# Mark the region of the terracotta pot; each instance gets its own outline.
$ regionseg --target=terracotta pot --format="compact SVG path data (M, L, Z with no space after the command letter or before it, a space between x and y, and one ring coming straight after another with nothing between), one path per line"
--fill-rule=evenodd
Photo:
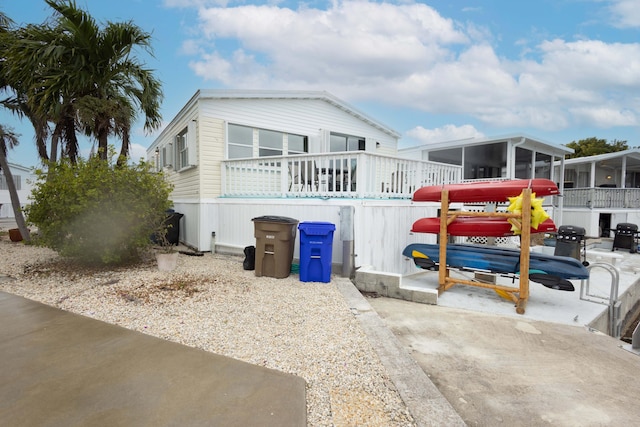
M177 252L171 253L155 253L159 271L171 271L175 269L177 265L177 262L179 253Z
M19 229L17 228L13 228L15 229L9 229L9 236L11 241L14 242L18 242L23 240L22 236Z

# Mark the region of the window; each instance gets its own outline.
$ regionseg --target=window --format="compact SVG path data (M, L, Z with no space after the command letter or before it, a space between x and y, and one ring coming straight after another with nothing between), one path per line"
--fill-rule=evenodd
M507 146L507 142L501 142L485 145L473 145L464 148L464 179L482 179L502 177L502 171L506 170Z
M255 128L233 124L228 124L228 159L247 158L254 157L254 147L258 154L258 157L281 156L285 154L302 154L308 152L308 138L305 136L285 133L277 131Z
M0 174L0 190L8 190L8 185L5 176L2 174ZM13 175L13 179L15 186L17 190L21 190L21 175Z
M535 178L545 178L549 179L551 176L551 156L546 154L536 152L535 156Z
M172 148L173 144L170 143L166 145L159 149L159 166L162 168L169 168L173 167L173 163Z
M308 137L304 136L289 134L288 137L288 154L303 154L308 152Z
M228 124L228 159L251 157L253 156L253 128L242 126L232 124Z
M275 156L279 156L283 154L283 143L284 137L283 133L268 130L260 129L258 131L259 157Z
M176 136L175 144L176 154L176 164L175 170L179 170L185 167L189 166L188 147L187 135L188 136L187 128L186 128Z
M430 151L428 155L428 160L430 161L450 164L457 165L462 165L463 151L461 147L460 148L456 148L434 151Z
M531 150L522 148L520 147L516 147L515 154L516 158L515 169L515 178L520 179L528 179L533 178L532 175L533 152Z
M335 133L331 133L330 138L330 152L357 151L365 151L365 137L360 137Z

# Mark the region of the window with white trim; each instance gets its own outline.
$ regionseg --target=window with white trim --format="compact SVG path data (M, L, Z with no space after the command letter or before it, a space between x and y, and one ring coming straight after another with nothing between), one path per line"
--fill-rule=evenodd
M357 151L363 151L366 149L365 144L365 138L363 137L349 135L336 133L331 132L330 137L330 152Z
M230 124L228 126L228 159L241 158L248 158L253 157L253 129L249 127Z
M0 174L0 190L8 190L8 184L4 175L5 174ZM13 179L15 186L17 190L21 190L21 181L22 183L21 175L13 175Z
M187 139L188 135L188 129L184 128L175 138L176 161L175 170L179 170L188 166L189 166L189 162L188 143Z
M303 154L308 152L308 137L302 135L290 134L283 132L249 127L230 123L228 126L228 159L249 158L255 157L253 153L257 153L257 157L261 157L278 156L290 154Z
M284 133L273 131L270 130L258 129L258 137L259 157L277 156L281 156L283 153Z
M291 134L287 134L287 150L288 154L303 154L308 153L309 148L308 147L308 138L305 136Z

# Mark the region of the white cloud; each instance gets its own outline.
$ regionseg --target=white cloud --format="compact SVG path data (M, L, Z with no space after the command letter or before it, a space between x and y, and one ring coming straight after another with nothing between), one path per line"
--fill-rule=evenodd
M146 160L147 157L146 152L147 147L144 146L136 143L132 143L130 147L130 154L129 156L130 162L134 163L138 163L139 160L142 159Z
M230 2L226 0L164 0L164 5L167 7L186 8L190 8L194 7L198 8L205 7L220 6L224 7Z
M611 19L614 26L622 28L636 28L640 27L640 5L638 0L612 0L609 9L612 15Z
M632 126L638 124L638 117L636 113L630 110L621 110L616 107L610 107L606 105L589 107L580 108L582 107L571 108L571 112L584 123L588 123L593 126L603 128L614 126Z
M393 79L410 75L418 66L423 67L446 59L451 53L442 46L467 42L465 35L454 28L453 22L439 16L436 11L425 5L395 5L348 1L336 4L329 10L309 9L294 10L269 6L247 6L232 8L212 8L201 11L203 34L207 37L219 40L239 39L244 50L259 53L267 58L272 73L279 83L293 80L310 84L329 81L344 82L359 80L366 84L368 79ZM197 72L202 76L215 75L216 70L199 67ZM246 74L238 74L240 84Z
M326 10L302 6L297 10L274 6L202 7L199 12L202 40L196 45L192 40L187 46L189 52L201 52L190 64L195 73L203 79L222 83L227 87L257 89L263 88L327 90L348 101L373 101L441 114L453 113L465 114L497 127L522 127L557 131L572 125L590 124L596 119L600 126L637 125L640 119L630 112L637 110L636 100L640 98L640 44L608 43L595 40L566 41L561 39L544 41L537 46L525 45L522 60L500 57L490 43L492 34L471 24L463 25L443 17L435 9L423 4L397 4L362 1L336 1ZM612 4L622 11L628 5L625 0Z
M458 140L472 138L479 138L485 136L474 127L475 126L469 125L458 126L452 125L446 125L442 127L434 129L426 129L422 126L418 126L406 132L407 135L410 139L415 140L420 144L431 144L441 142Z

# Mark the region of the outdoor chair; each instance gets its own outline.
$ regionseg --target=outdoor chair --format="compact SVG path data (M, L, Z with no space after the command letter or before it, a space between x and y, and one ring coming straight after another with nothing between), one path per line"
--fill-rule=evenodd
M315 166L315 161L294 161L290 170L292 177L290 181L290 191L292 188L296 191L317 191L319 186L318 177Z

